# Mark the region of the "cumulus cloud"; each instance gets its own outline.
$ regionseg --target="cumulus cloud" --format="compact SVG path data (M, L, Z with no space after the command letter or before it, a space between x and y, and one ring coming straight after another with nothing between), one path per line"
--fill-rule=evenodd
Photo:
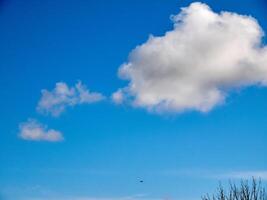
M86 86L84 85L79 81L73 87L69 87L66 83L62 82L60 82L56 83L55 88L51 91L44 89L41 91L42 95L37 107L37 111L41 113L47 114L51 114L53 116L58 116L63 112L65 111L66 107L73 106L80 104L88 104L100 101L104 99L104 96L101 94L96 92L92 92L88 90Z
M28 121L26 122L21 123L19 126L19 137L25 140L39 141L43 141L56 142L61 141L64 139L61 132L57 131L53 129L47 129L47 127L36 120L32 119L28 119Z
M255 19L251 17L229 12L214 13L208 5L196 2L187 7L183 8L178 15L170 16L174 24L173 30L166 32L165 35L158 37L154 36L150 36L146 42L138 46L130 53L128 61L121 66L118 73L120 78L127 80L130 83L125 87L120 89L113 94L113 99L117 102L127 102L136 107L142 107L150 111L161 112L180 112L188 110L195 110L203 112L209 111L217 105L224 102L230 90L255 85L267 86L267 48L262 44L261 40L264 34L261 28Z

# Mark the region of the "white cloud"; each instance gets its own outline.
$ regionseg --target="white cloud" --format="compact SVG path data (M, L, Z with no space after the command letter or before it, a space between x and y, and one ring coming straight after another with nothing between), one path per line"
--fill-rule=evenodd
M66 107L70 106L74 106L80 104L88 104L100 101L100 100L105 99L103 95L99 93L89 91L85 85L83 85L80 81L73 86L74 87L69 87L66 83L62 82L60 82L56 83L55 88L51 91L44 89L41 91L42 95L37 107L37 111L41 113L50 114L53 116L58 116L63 112L65 111Z
M267 48L260 43L263 36L263 31L255 19L249 16L239 15L235 13L227 12L215 13L206 4L200 3L192 3L189 7L183 8L179 14L171 17L174 24L174 28L161 37L150 36L148 40L143 44L137 47L130 53L128 62L123 64L119 69L119 74L120 78L128 80L129 84L124 88L120 89L113 95L115 102L121 102L123 100L137 107L143 107L150 111L161 112L181 112L187 110L195 110L203 112L209 111L217 105L224 102L228 91L232 89L245 87L253 85L267 86Z
M57 131L53 129L47 129L47 127L36 120L32 119L28 119L28 121L26 122L24 122L19 125L19 137L25 140L39 141L43 141L56 142L61 141L64 139L61 132Z

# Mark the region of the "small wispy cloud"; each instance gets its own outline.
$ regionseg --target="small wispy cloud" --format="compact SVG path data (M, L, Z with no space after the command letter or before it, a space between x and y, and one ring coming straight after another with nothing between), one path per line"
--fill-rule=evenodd
M124 94L122 89L117 90L119 91L114 92L111 96L112 101L116 104L121 104L124 100Z
M100 101L104 99L104 96L100 93L88 91L90 90L80 81L78 81L75 85L70 87L64 82L57 82L54 89L50 91L45 89L44 88L41 92L42 94L41 98L38 103L37 107L37 111L40 113L45 114L50 114L53 116L58 116L64 112L67 107L71 107L80 104L89 104Z
M48 129L47 127L36 120L34 119L28 119L26 122L20 123L19 128L19 137L25 140L40 141L56 142L61 141L64 139L61 132L53 129Z

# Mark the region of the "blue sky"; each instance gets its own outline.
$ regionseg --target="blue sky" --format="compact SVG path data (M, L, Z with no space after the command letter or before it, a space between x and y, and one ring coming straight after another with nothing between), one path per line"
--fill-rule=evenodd
M130 78L123 80L118 75L118 69L126 62L145 73L138 60L147 61L146 65L150 66L151 60L142 54L151 43L147 42L149 35L162 36L168 31L173 30L173 23L170 19L170 15L177 15L182 7L188 7L193 1L180 0L112 1L97 0L87 1L32 1L1 0L0 5L0 111L0 199L25 200L62 199L67 200L90 199L179 199L183 200L200 199L201 195L215 190L220 180L247 178L253 176L261 176L265 185L267 178L267 133L267 90L261 76L256 75L245 80L244 76L238 76L242 83L228 82L214 86L219 92L226 87L223 93L219 93L220 101L215 99L213 104L203 105L202 97L198 99L194 97L186 99L188 104L179 104L182 92L175 100L173 104L165 104L170 100L165 96L161 96L165 88L158 94L151 88L146 79L135 71L125 71ZM210 0L201 2L210 6L214 12L227 11L254 17L263 31L267 32L267 3L263 0L248 0L236 1ZM110 96L122 88L128 88L122 92L128 98L125 103L117 102ZM68 86L68 96L58 96L56 83L63 87ZM155 86L161 86L165 79L156 79L158 70L154 76L148 73L151 82L158 81ZM129 54L136 46L144 44L144 49L137 49L136 53L128 58ZM129 81L138 85L140 80L144 81L145 87L133 88ZM251 57L252 67L261 65ZM157 96L164 99L157 104L153 104ZM201 93L205 93L211 87L202 87ZM151 99L147 100L145 93L151 92ZM258 48L264 48L265 37ZM192 82L193 75L186 80ZM197 99L196 102L191 103L190 99ZM50 103L51 99L60 103ZM250 84L258 81L263 84ZM198 79L199 84L206 85ZM177 92L170 89L171 94ZM263 69L259 67L254 71ZM195 83L190 83L195 88Z

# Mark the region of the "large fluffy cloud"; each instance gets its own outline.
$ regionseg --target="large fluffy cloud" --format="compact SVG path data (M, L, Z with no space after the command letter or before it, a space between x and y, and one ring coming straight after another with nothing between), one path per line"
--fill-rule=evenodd
M65 83L63 82L57 82L55 88L51 91L49 91L45 89L40 92L42 92L42 96L38 104L37 109L39 112L44 113L50 114L53 116L58 116L63 112L65 111L66 107L70 106L74 106L78 104L88 104L92 103L97 102L103 99L105 97L101 94L96 92L90 92L85 85L83 85L79 80L79 82L74 85L76 86L70 87Z
M249 16L239 15L235 13L228 12L214 13L206 4L200 3L192 3L189 7L183 8L179 14L172 17L174 28L161 37L150 36L148 40L143 44L135 48L129 55L129 60L120 67L119 72L120 77L129 81L128 85L113 94L114 101L118 103L126 101L137 107L143 107L149 110L163 112L167 111L175 112L179 112L187 110L195 110L203 112L208 111L225 100L228 91L232 89L254 85L267 85L267 49L261 42L263 31L255 19Z
M63 138L62 133L53 129L47 129L47 127L36 120L32 119L29 119L29 120L20 124L19 127L20 132L19 133L20 138L25 139L23 140L42 141L57 142L63 140Z

